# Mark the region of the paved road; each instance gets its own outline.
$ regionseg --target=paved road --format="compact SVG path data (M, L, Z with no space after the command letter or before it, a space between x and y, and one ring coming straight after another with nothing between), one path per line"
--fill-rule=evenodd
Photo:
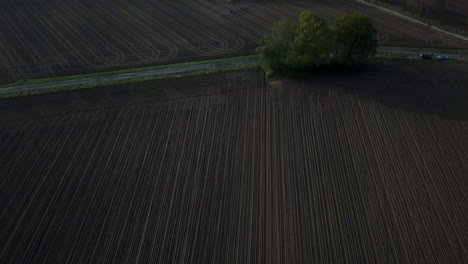
M3 95L22 92L70 86L88 84L99 84L105 82L132 79L136 79L146 77L173 74L187 73L196 71L207 70L218 68L224 68L238 66L246 64L258 62L258 59L245 59L247 60L242 60L226 62L222 62L202 64L197 65L176 67L156 70L152 70L103 76L52 82L37 84L17 86L2 88L0 88L0 95ZM412 51L400 51L380 49L377 55L386 56L390 56L410 58L415 58L419 56L419 53ZM468 56L459 54L447 54L454 59L459 59L468 60Z
M402 51L392 50L388 50L382 49L378 51L377 55L382 56L396 57L409 58L419 58L420 53L419 53L415 51L408 51L400 50ZM444 55L449 55L449 57L453 60L464 60L468 61L468 55L459 54L451 53L444 53ZM438 54L440 53L428 51L424 53L431 53Z
M164 75L186 73L213 69L218 68L227 68L257 62L259 59L247 59L245 60L200 64L198 65L184 66L169 68L128 73L119 74L95 77L92 77L77 79L36 84L0 88L0 95L37 90L56 88L60 87L90 84L97 84L111 81L115 81L131 79L135 79L153 76L160 76Z
M373 7L388 13L399 17L415 23L423 25L429 27L434 30L441 32L448 35L468 42L468 37L462 35L447 31L439 27L428 24L414 18L395 11L391 9L387 8L374 4L370 3L365 0L354 0L365 5Z

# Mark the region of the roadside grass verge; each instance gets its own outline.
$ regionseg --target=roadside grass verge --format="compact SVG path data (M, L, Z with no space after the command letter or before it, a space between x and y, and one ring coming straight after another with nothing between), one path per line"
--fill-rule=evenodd
M228 62L259 58L257 54L250 55L224 58L207 60L196 61L181 63L163 65L134 68L113 71L109 71L85 74L65 76L47 78L37 79L19 80L15 82L6 84L1 84L0 89L3 88L38 84L54 82L97 77L107 76L128 73L133 73L154 70L166 69L187 66L191 66L203 64L214 63ZM412 52L419 53L424 53L428 52L446 54L453 54L468 55L468 50L458 49L444 49L422 48L398 47L394 46L379 46L380 50ZM393 56L376 56L383 58L390 58ZM406 56L401 58L407 58Z
M141 82L165 79L171 79L188 77L195 76L199 76L232 71L239 71L255 69L259 67L259 63L255 62L256 63L249 63L241 65L228 67L216 68L205 70L196 71L183 73L162 75L151 76L139 78L135 78L120 80L100 82L89 84L63 86L52 88L41 89L5 94L0 95L0 98L9 98L22 96L42 94L58 92L92 88L97 88L123 84ZM242 59L250 58L254 58L254 56L246 56ZM183 66L190 65L196 65L201 63L195 64L186 64Z
M394 60L420 60L420 58L416 56L407 56L389 55L378 54L373 57L376 59Z
M112 71L109 71L93 73L76 75L65 76L48 78L37 79L21 80L12 83L4 84L0 85L0 89L2 88L20 86L62 81L78 79L87 78L98 77L121 74L128 73L133 73L154 70L166 69L178 67L199 65L202 64L216 63L237 61L242 60L259 58L257 55L247 55L245 56L231 57L225 58L206 60L196 61L181 63L163 65L135 68Z
M180 78L194 76L205 75L230 71L237 71L254 69L260 67L260 62L253 62L235 66L229 66L204 70L193 71L181 73L132 78L120 80L104 81L87 84L70 85L66 85L52 88L48 88L4 94L0 94L0 98L7 98L23 96L58 92L81 89L103 87L122 84L140 82L163 79ZM243 56L191 62L145 67L96 73L40 79L25 80L3 85L0 85L0 89L2 88L46 83L77 79L107 76L128 73L133 73L147 71L197 65L213 63L238 61L250 59L257 59L258 55ZM407 47L381 46L377 49L386 51L422 53L432 53L468 55L468 50L456 49L411 48ZM377 54L374 58L385 60L419 60L418 56L405 56L385 54Z

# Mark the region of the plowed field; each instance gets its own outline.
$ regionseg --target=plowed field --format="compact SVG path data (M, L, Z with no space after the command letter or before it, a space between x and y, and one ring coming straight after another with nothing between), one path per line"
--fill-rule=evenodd
M437 20L444 24L460 28L466 31L468 28L468 0L441 0L445 5L445 9L436 8L436 7L429 9L429 13L427 13L427 18ZM415 6L408 5L409 0L381 0L400 7L417 14L421 12L416 4ZM437 1L421 1L422 3L426 2L425 7L430 7L431 3L435 3ZM425 17L425 12L420 15ZM414 3L418 3L416 0Z
M293 80L279 80L266 84L261 72L237 72L175 80L156 81L122 86L0 100L0 263L188 263L466 263L468 259L468 97L468 75L465 65L410 62L377 62L358 73L319 74ZM450 73L439 73L442 67Z
M330 20L348 12L357 11L370 15L380 33L379 40L381 44L406 46L455 48L466 47L466 45L423 27L361 5L350 0L330 0L308 1L303 0L253 1L242 1L232 4L225 0L109 0L49 0L45 1L27 0L0 0L0 84L17 80L92 72L148 65L152 65L252 53L263 35L270 30L272 24L282 19L296 20L299 13L304 10L311 9L323 15Z

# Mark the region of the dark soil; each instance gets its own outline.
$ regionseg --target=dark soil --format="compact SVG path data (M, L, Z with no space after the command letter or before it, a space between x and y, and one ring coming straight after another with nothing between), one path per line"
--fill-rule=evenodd
M59 0L38 1L34 0L1 0L0 5L0 83L7 83L19 80L78 74L145 66L240 55L253 53L261 37L271 29L272 24L282 19L297 20L299 13L308 9L316 11L331 21L341 15L355 11L367 14L371 17L380 33L379 42L383 45L444 48L458 48L467 47L466 43L457 41L423 27L347 0L335 0L305 1L301 0L263 1L243 1L231 4L224 0L186 0L172 1L136 0L132 1L114 0Z
M155 81L112 87L0 100L0 263L348 263L466 263L468 259L468 133L468 78L466 64L411 61L376 61L357 72L320 73L293 79L281 79L266 83L260 71L228 73L181 79Z

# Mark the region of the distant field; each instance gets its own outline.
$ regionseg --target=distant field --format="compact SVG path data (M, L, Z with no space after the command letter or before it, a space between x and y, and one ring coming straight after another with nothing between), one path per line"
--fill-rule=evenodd
M179 0L175 1L163 0L49 0L45 1L27 0L1 0L0 5L0 83L8 83L16 80L67 75L126 68L131 67L179 62L252 53L261 37L270 30L272 24L281 19L295 20L300 12L307 9L316 11L331 20L343 14L355 11L363 12L371 16L380 33L379 40L382 45L451 48L467 47L467 45L451 39L422 27L360 5L350 0L322 0L308 1L302 0L252 1L246 0L231 4L225 0Z
M228 73L183 79L154 81L112 87L0 100L0 263L371 263L468 263L468 209L468 133L468 72L464 64L411 61L373 62L362 72L321 73L294 80L277 80L266 83L260 71Z
M428 18L433 19L438 19L441 23L460 28L466 31L468 30L468 0L443 0L445 4L445 10L440 13L433 13L429 14ZM407 6L408 0L380 0L388 3L394 4L412 11L417 12L417 8L412 8Z

